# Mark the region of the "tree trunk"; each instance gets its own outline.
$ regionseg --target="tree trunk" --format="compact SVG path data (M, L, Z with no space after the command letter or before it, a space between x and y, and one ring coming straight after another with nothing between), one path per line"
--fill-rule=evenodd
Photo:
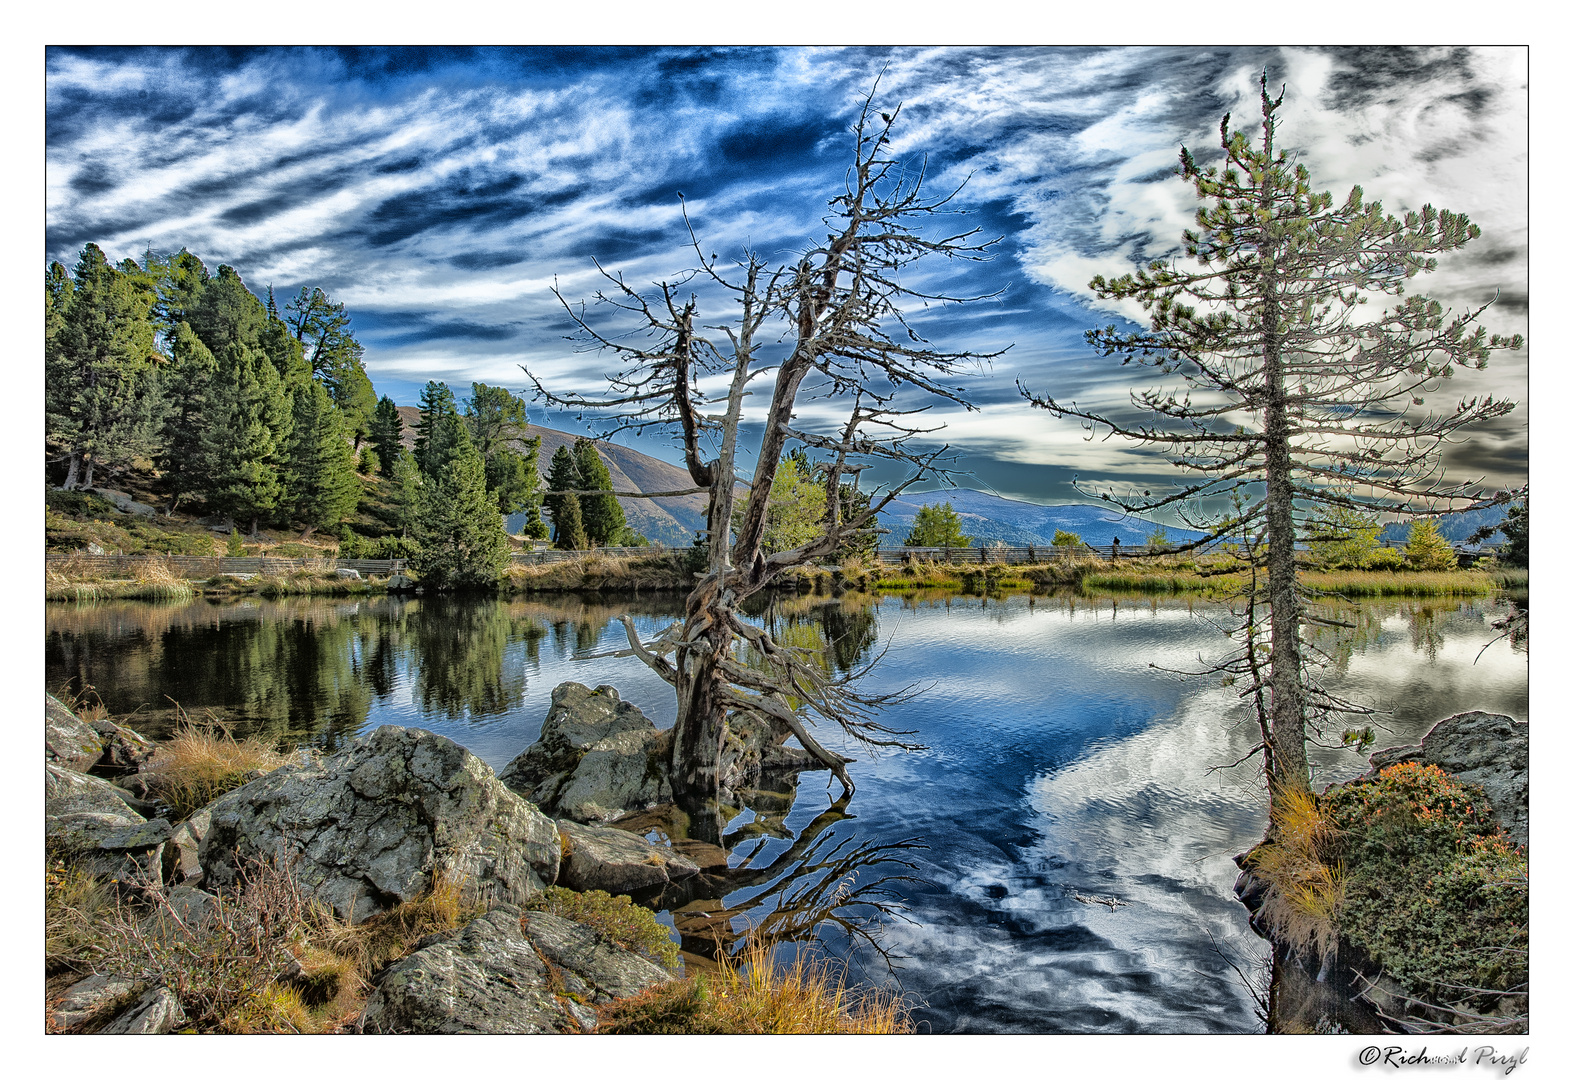
M68 469L68 473L63 485L63 490L73 490L77 487L82 456L80 451L73 450L70 456L70 461Z
M672 736L670 776L676 802L692 814L695 809L718 798L721 786L720 767L721 750L726 731L726 705L722 694L723 676L717 661L731 645L724 612L720 611L721 598L714 584L695 593L685 623L685 640L691 643L676 656L678 714Z
M91 455L85 456L85 471L81 483L82 489L90 489L93 485L94 461Z

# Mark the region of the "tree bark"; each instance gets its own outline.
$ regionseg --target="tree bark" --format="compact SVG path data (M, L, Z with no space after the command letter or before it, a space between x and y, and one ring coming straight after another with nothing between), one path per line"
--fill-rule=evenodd
M67 476L63 484L63 490L75 490L78 484L80 466L82 459L81 451L73 450L70 456L70 460Z

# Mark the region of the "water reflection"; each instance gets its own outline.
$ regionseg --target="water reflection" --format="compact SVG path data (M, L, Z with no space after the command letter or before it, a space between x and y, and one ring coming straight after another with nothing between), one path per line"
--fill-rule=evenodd
M866 687L876 694L919 683L927 692L890 710L886 723L916 730L926 749L906 755L832 744L855 758L856 808L832 800L819 772L741 793L742 805L718 807L708 849L677 819L629 823L687 847L706 873L660 900L692 952L734 946L741 932L793 937L838 909L867 920L893 905L880 945L898 955L900 986L925 1002L918 1015L932 1031L1260 1031L1251 996L1220 952L1248 971L1266 953L1231 893L1234 855L1259 839L1266 820L1256 764L1218 771L1256 741L1235 689L1163 674L1208 662L1227 647L1201 598L1006 596L929 591L876 600L857 595L777 597L752 612L845 674L884 652ZM672 689L634 660L573 658L620 646L624 613L647 638L682 613L680 598L580 596L533 600L286 599L240 603L50 605L46 625L46 686L97 687L110 711L157 736L173 698L196 715L209 710L247 730L330 745L382 722L425 727L460 741L497 770L535 739L558 682L611 683L663 728L675 719ZM1527 716L1527 644L1521 635L1488 646L1523 602L1370 600L1319 606L1317 614L1349 625L1311 629L1329 689L1377 708L1378 747L1416 741L1438 719L1469 708ZM1311 751L1319 783L1346 778L1364 768L1364 757L1320 746ZM842 932L826 945L857 960L872 951L864 939ZM1127 906L1086 905L1076 897L1115 897Z

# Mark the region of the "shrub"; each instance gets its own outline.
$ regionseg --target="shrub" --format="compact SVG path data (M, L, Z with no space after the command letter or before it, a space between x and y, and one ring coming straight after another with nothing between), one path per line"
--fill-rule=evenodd
M1366 568L1375 571L1392 571L1397 570L1404 566L1404 553L1398 549L1383 547L1379 547L1372 550L1367 558Z
M169 806L176 821L182 820L220 796L259 775L282 766L289 759L267 742L254 736L237 742L229 729L210 719L204 726L193 723L183 715L173 738L160 744L154 756L143 768L140 774L153 797Z
M539 910L587 925L606 939L673 971L679 970L682 966L677 945L672 941L667 928L658 922L650 910L634 904L628 896L613 896L601 890L577 892L553 885L526 904L527 910Z
M1339 920L1342 937L1368 954L1411 993L1433 1000L1492 1002L1498 995L1522 991L1528 978L1528 864L1525 854L1511 845L1495 823L1483 790L1459 781L1435 767L1406 762L1383 770L1373 780L1331 790L1326 797L1328 815L1340 832L1339 853L1346 863L1346 893Z
M756 941L735 959L722 952L718 971L661 984L635 996L600 1006L597 1033L614 1034L892 1034L912 1032L908 1009L899 998L880 991L852 991L845 986L845 968L829 961L811 961L801 951L790 965L776 964L772 950Z

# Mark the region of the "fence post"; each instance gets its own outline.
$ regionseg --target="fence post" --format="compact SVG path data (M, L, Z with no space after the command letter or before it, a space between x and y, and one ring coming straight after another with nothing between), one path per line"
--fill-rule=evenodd
M988 560L987 555L988 548L981 546L980 549L980 563L987 563Z

